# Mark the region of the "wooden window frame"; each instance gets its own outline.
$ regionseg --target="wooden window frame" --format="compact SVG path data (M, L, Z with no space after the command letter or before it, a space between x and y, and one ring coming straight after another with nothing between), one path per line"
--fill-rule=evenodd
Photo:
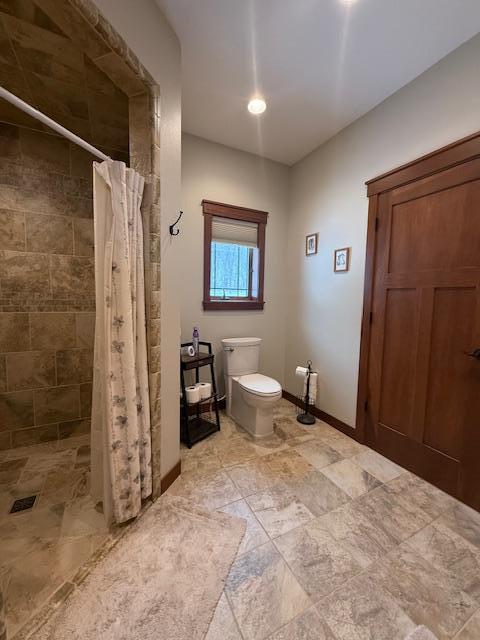
M202 200L202 207L204 219L204 276L203 309L213 311L264 310L264 275L265 253L265 233L268 214L267 212L237 206L208 200ZM230 299L226 300L212 299L210 295L211 273L211 258L212 224L214 217L228 218L258 224L259 273L258 278L258 296L254 299Z

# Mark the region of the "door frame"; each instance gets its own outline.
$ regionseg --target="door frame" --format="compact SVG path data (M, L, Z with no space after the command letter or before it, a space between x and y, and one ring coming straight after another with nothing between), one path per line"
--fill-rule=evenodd
M380 194L434 174L439 173L449 168L480 157L480 131L470 135L370 180L366 182L369 201L363 307L361 335L356 420L356 434L360 442L366 443L367 435L367 430L369 391L369 364L373 292L375 269L376 235L378 228L378 203Z

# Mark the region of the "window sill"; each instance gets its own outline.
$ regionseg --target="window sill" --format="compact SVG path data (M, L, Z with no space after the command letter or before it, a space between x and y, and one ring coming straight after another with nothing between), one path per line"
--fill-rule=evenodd
M203 301L203 309L213 311L244 310L263 310L264 306L264 301L256 301L248 300L242 301L234 300L236 301L228 300L211 300L209 301Z

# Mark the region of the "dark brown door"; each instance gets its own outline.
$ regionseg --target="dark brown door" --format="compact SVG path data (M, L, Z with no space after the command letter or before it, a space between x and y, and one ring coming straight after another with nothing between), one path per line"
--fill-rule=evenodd
M475 508L480 509L480 358L474 357L475 350L480 348L480 159L476 158L379 194L376 207L377 223L375 246L368 369L368 400L366 424L366 441L370 446Z

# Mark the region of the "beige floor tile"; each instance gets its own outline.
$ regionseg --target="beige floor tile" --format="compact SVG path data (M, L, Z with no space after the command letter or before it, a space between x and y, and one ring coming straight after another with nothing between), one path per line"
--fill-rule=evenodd
M238 500L242 497L233 483L224 470L210 475L199 478L195 473L191 472L183 474L169 487L168 493L186 498L206 508L214 510L232 502Z
M412 511L417 510L429 515L431 519L435 519L443 513L457 504L456 500L439 489L411 473L407 472L389 482L385 486L385 490L388 494L394 495L398 503L402 505L405 509Z
M270 537L274 538L314 518L314 516L308 508L283 484L279 484L272 488L260 493L254 494L246 498L247 502L257 518Z
M416 625L400 607L392 597L383 589L367 574L363 573L357 576L321 601L317 607L329 625L333 629L338 640L404 640L408 633L414 629Z
M14 517L9 518L1 521L0 526L0 568L9 567L13 565L16 561L32 551L39 548L43 543L38 536L38 534L25 535L21 527L16 527L16 521Z
M65 508L65 503L43 506L35 506L32 511L21 512L12 516L16 521L16 526L21 529L24 535L35 535L44 538L57 539L60 535Z
M343 504L350 501L350 497L346 493L319 471L313 468L308 473L302 476L285 481L290 490L301 500L315 516L319 516L337 508Z
M291 448L295 448L299 445L304 444L309 442L312 443L317 439L315 433L311 433L302 435L290 438L284 441L286 445Z
M11 635L21 628L35 612L40 607L63 585L64 580L72 576L110 536L102 514L96 511L89 495L89 447L76 438L68 438L59 446L57 442L22 448L19 455L19 450L9 450L4 460L18 465L21 473L16 483L0 488L0 539L0 572L2 566L8 570L10 578L7 596L7 618ZM13 500L30 495L39 495L32 510L12 514L7 513ZM77 445L83 448L77 451ZM76 466L80 458L81 465Z
M258 521L245 500L239 500L220 508L219 511L244 519L247 525L245 534L238 550L237 556L247 552L269 541L268 535Z
M205 635L205 640L242 640L238 627L225 594L223 592L216 609L213 618L206 636Z
M11 484L16 483L19 479L21 474L24 467L27 462L28 458L17 458L19 459L6 460L0 463L0 485Z
M467 622L463 628L455 636L454 640L478 640L480 637L480 611L477 611Z
M301 614L296 618L269 637L269 640L337 640L324 620L322 620L316 610L312 607Z
M69 472L73 469L76 458L76 449L68 449L57 452L50 452L30 457L23 470L20 480L21 483L31 480L40 475L49 473L53 471Z
M382 482L389 482L406 471L404 469L378 453L370 449L366 449L352 458L353 462Z
M308 473L314 469L306 459L293 449L288 449L288 450L277 452L263 457L263 459L269 466L272 472L281 480L287 480L304 477Z
M226 593L244 640L263 640L311 606L311 602L279 553L270 542L240 557L233 565L227 580Z
M262 458L258 458L245 463L228 468L227 472L237 487L242 496L247 496L264 490L278 483L279 481L278 477L271 469L267 462Z
M263 438L254 438L248 434L245 434L244 438L253 448L258 456L263 456L288 449L288 445L279 437L274 432L271 436L267 436Z
M7 450L6 455L6 459L12 459L26 457L35 457L40 455L44 455L50 453L54 453L57 449L57 443L58 442L54 441L44 443L35 445L31 445L23 447L18 447L14 449Z
M73 501L65 507L60 534L62 538L75 536L73 537L96 535L109 532L106 524L104 516L100 509L96 508L90 496L84 496Z
M345 547L362 567L366 568L396 546L397 542L390 536L385 535L383 529L377 527L374 522L364 517L360 510L355 508L355 503L348 503L318 518L318 526L328 532Z
M345 458L349 458L359 454L367 449L365 446L357 442L348 436L339 431L335 430L334 432L326 431L319 434L319 438L341 454Z
M352 498L358 497L382 485L376 478L358 466L349 459L345 459L323 468L321 472L344 491Z
M316 602L336 589L361 571L361 567L354 559L347 549L327 532L319 526L315 520L305 525L297 528L275 539L275 544L305 591L310 597L312 602Z
M319 440L315 439L312 441L307 441L295 446L295 450L299 453L312 465L319 470L336 462L339 462L342 458L341 454L326 443Z
M454 578L458 587L468 594L480 604L480 549L469 542L444 525L436 522L426 527L409 539L406 544L438 569L446 571Z
M90 445L91 439L90 434L86 434L84 435L71 437L56 441L58 442L56 447L57 451L61 451L69 449L78 449L79 447L86 446Z
M222 434L222 432L216 432L210 437L200 441L194 444L190 450L185 444L181 443L180 448L180 452L182 460L188 457L196 457L207 456L216 454L216 449L214 445L214 439Z
M11 570L10 579L6 595L6 609L8 630L12 634L27 621L34 612L61 586L62 582L55 574L55 558L56 544L46 544L40 549L32 551L20 559Z
M355 501L355 510L359 510L366 519L370 521L375 528L383 532L386 539L391 539L399 543L405 540L430 523L432 518L416 505L400 502L397 495L388 492L385 484L362 496Z
M441 516L438 522L444 524L474 545L480 548L480 514L472 509L457 502L454 506Z
M248 442L242 438L233 440L228 446L217 449L217 454L221 461L223 467L229 467L259 457L254 447Z
M181 466L182 472L195 472L198 476L207 475L220 471L223 467L221 460L216 454L196 454L198 455L184 456L182 459L182 464Z
M402 545L377 562L369 571L372 579L378 582L397 602L410 618L418 624L423 624L434 632L440 640L450 638L458 632L478 607L477 603L467 594L458 588L454 579L425 560L406 545Z
M274 432L280 439L287 442L294 438L300 438L304 436L314 436L314 432L303 426L298 423L295 416L280 416L275 418L274 419Z

